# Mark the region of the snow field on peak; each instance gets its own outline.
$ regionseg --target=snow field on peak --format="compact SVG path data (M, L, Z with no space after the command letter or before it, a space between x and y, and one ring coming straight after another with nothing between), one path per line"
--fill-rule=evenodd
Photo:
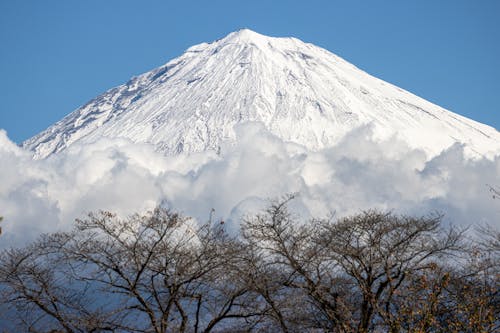
M234 126L249 121L257 121L283 140L297 143L315 151L332 146L354 129L372 124L375 138L382 140L396 136L414 148L424 150L431 158L458 141L466 146L466 155L474 157L486 156L491 158L500 152L500 134L492 128L452 113L401 89L367 74L346 61L323 49L294 38L271 38L244 28L210 44L204 43L191 47L182 55L157 69L134 78L126 84L108 91L25 143L25 147L34 151L35 158L44 158L78 141L90 143L102 137L115 138L126 138L139 143L151 143L160 151L170 155L211 150L218 151L225 141L235 142Z

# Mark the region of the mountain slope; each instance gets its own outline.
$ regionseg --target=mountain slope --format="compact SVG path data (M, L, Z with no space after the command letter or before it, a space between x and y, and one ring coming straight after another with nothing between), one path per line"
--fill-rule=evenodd
M224 38L209 44L205 43L191 47L181 56L154 70L133 78L125 84L110 90L81 107L41 133L23 143L24 147L33 151L35 158L43 158L62 150L76 141L89 142L104 137L124 137L136 142L147 142L156 145L158 150L170 154L217 149L222 141L234 139L233 125L247 121L260 121L273 133L285 140L295 142L315 151L333 145L354 128L368 124L373 125L375 138L386 138L396 134L407 142L410 147L424 149L431 157L457 142L464 144L471 155L490 156L500 152L500 133L492 128L448 111L397 87L371 76L326 50L293 38L271 38L245 29L230 34Z

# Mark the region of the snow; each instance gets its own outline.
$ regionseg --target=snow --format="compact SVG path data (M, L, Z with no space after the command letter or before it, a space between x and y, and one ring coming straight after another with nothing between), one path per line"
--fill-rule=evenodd
M373 127L373 139L381 141L393 137L403 140L413 149L423 149L430 159L456 143L464 144L467 156L476 158L484 156L491 158L500 153L500 133L493 128L458 115L370 75L327 50L294 38L277 38L265 36L244 28L214 42L192 46L181 56L156 69L133 78L125 84L105 92L41 133L23 143L24 148L32 150L36 159L45 158L54 153L64 150L76 142L83 144L94 142L104 137L109 139L124 138L136 143L154 144L156 150L168 155L199 152L208 150L219 151L221 146L235 140L235 125L247 122L261 122L270 132L286 142L297 143L315 152L333 146L354 130L369 125Z

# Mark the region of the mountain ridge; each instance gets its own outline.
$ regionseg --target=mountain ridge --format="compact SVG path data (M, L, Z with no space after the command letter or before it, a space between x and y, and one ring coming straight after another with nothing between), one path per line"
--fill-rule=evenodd
M180 56L155 69L134 77L124 84L107 91L71 113L44 131L23 143L23 147L33 151L35 158L44 158L63 150L75 142L91 142L103 137L124 137L134 141L154 144L158 150L167 154L189 153L210 149L217 150L223 141L234 140L234 125L252 120L261 122L274 134L286 141L298 143L312 150L319 150L333 145L353 129L373 123L375 138L385 139L396 134L412 148L418 148L433 156L457 142L463 144L471 156L492 156L500 153L500 133L495 129L446 110L411 93L374 77L327 50L291 37L284 38L268 37L244 28L213 42L197 44L189 48Z

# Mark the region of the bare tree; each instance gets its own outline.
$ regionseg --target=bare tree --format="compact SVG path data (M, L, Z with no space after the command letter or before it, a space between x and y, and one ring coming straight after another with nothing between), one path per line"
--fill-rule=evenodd
M451 265L444 263L437 264L411 275L408 279L408 283L403 288L403 292L397 301L399 308L399 320L404 331L413 332L431 331L438 332L498 332L500 328L500 323L498 319L500 315L500 278L498 260L498 256L490 242L490 233L485 241L482 237L474 238L472 242L461 254L463 256L459 262Z
M60 260L60 253L47 251L47 245L53 237L44 237L39 241L23 249L13 249L5 251L0 257L0 297L3 303L8 305L4 317L4 321L10 320L10 328L14 331L39 332L47 332L51 330L66 332L94 332L113 331L117 326L114 321L121 319L115 316L115 311L96 301L97 296L89 284L75 284L65 266Z
M352 330L349 313L349 307L346 287L349 283L337 272L338 264L328 259L324 256L324 246L315 240L315 235L317 231L316 224L300 224L287 209L287 204L294 196L287 196L283 200L273 203L264 213L247 220L242 227L242 233L245 240L256 248L258 254L262 257L261 262L272 268L271 272L275 271L273 282L254 280L256 287L273 311L275 318L280 324L281 330L285 332L290 331L290 327L308 329L324 329L330 331L348 332ZM292 304L280 302L274 305L276 296L280 294L289 294L288 298L294 300ZM296 304L303 304L299 312L293 310L297 309ZM279 294L275 292L281 290Z
M130 332L209 332L240 320L239 327L250 325L253 317L258 317L259 313L250 313L252 298L246 287L232 278L230 267L235 266L242 248L220 228L207 224L200 227L179 215L164 209L159 208L150 214L133 216L127 219L120 219L108 212L91 213L87 219L77 220L75 231L52 235L25 249L5 252L0 263L2 267L0 282L4 285L11 304L18 303L29 309L36 305L56 328L67 332L90 331L81 321L75 322L72 318L88 313L88 317L97 320L97 313L107 313L106 318L113 318L111 329ZM86 290L92 290L97 300L82 299ZM89 307L88 304L107 304L108 313L101 308ZM75 286L76 290L65 286L61 277ZM102 331L105 327L100 325L96 329ZM41 326L49 327L46 320Z
M243 221L240 236L231 237L224 230L224 225L212 221L202 225L169 210L158 208L152 212L123 219L109 212L99 212L77 221L74 231L42 236L38 241L22 249L5 250L0 255L0 304L8 307L3 316L13 323L6 329L31 332L272 332L449 332L498 332L500 311L499 232L491 228L479 228L479 237L466 243L461 230L441 227L442 215L415 217L370 211L339 219L302 221L288 211L287 206L294 196L288 196L271 204L267 210Z
M377 316L388 329L395 332L399 331L398 320L398 312L394 305L394 300L405 281L410 275L434 266L435 261L444 260L463 248L461 241L463 232L450 229L446 231L440 228L441 215L417 218L373 211L367 211L360 214L342 219L334 223L330 221L320 222L322 230L317 237L317 242L323 245L328 256L342 268L343 273L351 277L355 282L361 294L361 301L359 305L359 321L357 327L357 332L366 332L378 323Z
M287 204L293 197L289 197L272 205L265 213L243 223L243 236L258 246L265 255L267 262L282 272L281 285L301 291L311 306L308 310L308 318L314 318L314 322L306 323L312 328L342 332L366 332L377 327L385 327L395 332L400 330L396 298L410 276L435 265L435 261L443 260L457 252L462 250L462 232L453 229L443 230L440 226L441 219L440 215L418 218L408 217L374 211L369 211L336 221L330 220L314 220L302 225L287 211Z
M122 311L136 313L148 323L144 326L135 324L128 328L138 331L152 331L160 333L172 331L183 332L190 330L208 332L221 325L225 319L248 319L255 315L246 311L246 303L239 301L247 298L248 292L245 286L230 280L229 269L241 250L237 242L226 235L222 228L214 228L209 223L199 227L175 213L162 209L156 209L151 215L143 216L136 215L127 220L116 219L114 215L103 212L97 215L90 215L88 220L77 221L78 233L74 234L71 242L65 245L64 251L69 261L88 265L84 269L90 273L79 278L91 281L97 281L109 291L120 295L128 301Z

